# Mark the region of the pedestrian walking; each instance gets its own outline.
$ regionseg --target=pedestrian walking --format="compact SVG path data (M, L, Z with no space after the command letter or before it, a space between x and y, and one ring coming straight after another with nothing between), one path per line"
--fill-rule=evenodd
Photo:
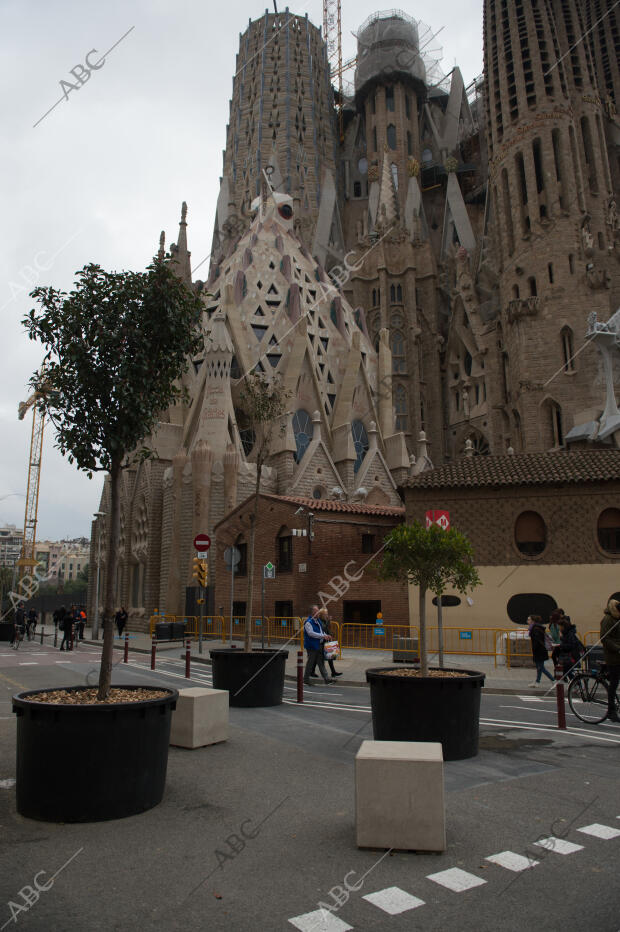
M304 646L307 652L307 660L304 675L304 684L311 687L310 674L317 664L326 685L334 683L329 678L326 671L323 656L323 643L331 638L323 630L318 615L318 606L314 605L310 608L310 613L304 625Z
M329 636L329 640L333 640L333 635L331 629L331 620L326 608L323 608L318 611L318 616L323 632ZM333 658L328 658L324 656L324 660L326 660L331 670L332 678L342 675L342 673L335 670ZM311 677L318 678L314 668L310 674Z
M559 646L555 648L552 655L554 662L561 666L565 677L572 679L576 674L575 667L579 664L585 650L577 635L576 627L567 615L563 615L559 621L560 633L560 642Z
M73 620L72 613L62 606L59 612L59 618L58 627L63 633L63 637L60 648L60 652L64 650L68 651L72 649L72 638Z
M607 605L600 627L600 635L604 651L604 659L607 666L609 683L607 719L616 722L620 722L615 699L617 689L620 682L620 602L610 599Z
M84 640L84 630L87 618L85 608L82 604L77 611L77 623L76 627L79 640Z
M554 678L545 667L545 663L548 658L545 627L540 615L532 615L528 617L528 627L532 650L532 655L536 668L537 673L536 680L528 685L532 688L540 685L543 674L553 682Z
M36 631L37 620L38 616L36 609L32 608L28 611L28 616L26 622L26 630L28 639L31 640L35 637Z
M115 622L117 626L118 632L118 636L122 637L124 628L127 622L128 618L128 614L125 608L121 606L121 609L116 612L115 618Z

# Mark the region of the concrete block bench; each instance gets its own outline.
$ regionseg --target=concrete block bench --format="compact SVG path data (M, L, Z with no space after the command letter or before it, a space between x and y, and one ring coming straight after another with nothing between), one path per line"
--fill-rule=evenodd
M229 702L228 691L208 688L193 687L180 690L175 710L172 714L170 745L192 749L227 740L228 736L229 710Z
M355 760L356 832L357 846L361 848L386 848L437 852L446 850L443 760L442 743L364 740L358 752Z

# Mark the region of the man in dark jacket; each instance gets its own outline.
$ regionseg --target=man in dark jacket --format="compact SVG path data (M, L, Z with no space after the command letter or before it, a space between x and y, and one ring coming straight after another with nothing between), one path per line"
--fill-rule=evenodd
M531 639L533 660L536 666L537 674L536 680L529 685L533 687L540 685L542 673L553 682L554 678L544 666L545 662L548 658L548 653L545 643L545 628L541 616L537 615L533 615L528 618L529 634Z
M553 652L553 657L562 665L564 676L571 680L578 671L578 665L582 655L581 644L578 638L576 626L573 624L568 616L564 616L560 619L559 624L561 633L560 644Z
M15 635L19 628L23 636L26 628L26 615L23 602L19 602L18 606L14 613L14 621L13 636L10 643L12 646L15 641Z
M600 625L600 634L604 652L604 659L608 669L609 679L608 704L607 719L618 723L620 719L616 705L616 693L620 680L620 602L610 599Z

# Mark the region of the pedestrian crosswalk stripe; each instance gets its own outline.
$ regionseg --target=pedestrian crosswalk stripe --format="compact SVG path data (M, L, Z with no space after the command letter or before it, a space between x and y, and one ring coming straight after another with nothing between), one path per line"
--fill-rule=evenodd
M577 829L579 832L603 839L608 840L620 836L620 830L600 823L593 823L593 824L583 827Z
M554 852L563 855L567 855L583 849L585 847L554 836L550 836L547 838L538 840L534 844L546 850Z
M287 921L302 932L345 932L354 928L327 910L319 909L290 919Z
M428 879L449 889L455 892L463 892L472 888L485 884L486 881L474 875L459 868L452 868L433 874L427 876Z
M491 862L508 870L515 872L519 872L537 865L539 862L511 851L506 851L487 857L484 859Z
M396 915L415 908L425 905L425 901L418 898L395 886L362 896L363 898L390 915Z

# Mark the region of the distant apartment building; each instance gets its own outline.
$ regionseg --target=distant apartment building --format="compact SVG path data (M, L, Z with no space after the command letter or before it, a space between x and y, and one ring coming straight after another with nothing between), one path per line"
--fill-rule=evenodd
M56 542L50 541L42 541L36 543L36 558L42 571L52 579L61 579L65 581L76 580L79 574L87 565L89 561L89 541L85 538L78 538Z
M23 542L23 531L14 525L11 524L0 527L0 566L13 568L20 556Z

